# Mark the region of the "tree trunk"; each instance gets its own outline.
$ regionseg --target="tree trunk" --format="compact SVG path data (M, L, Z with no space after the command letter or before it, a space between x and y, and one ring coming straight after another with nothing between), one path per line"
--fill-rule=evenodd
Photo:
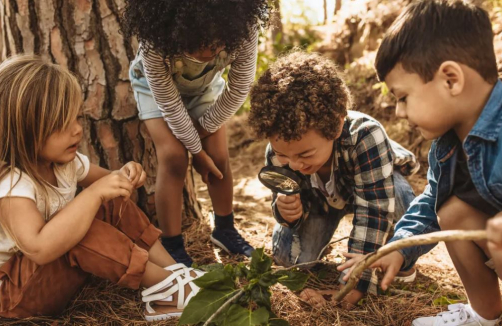
M323 4L324 18L324 24L325 26L328 22L328 19L327 0L323 0Z
M142 163L147 175L147 180L144 188L140 188L133 198L138 204L152 219L155 215L154 197L157 161L154 145L144 124L138 120L136 106L128 75L129 62L133 59L138 45L136 39L125 39L119 31L119 14L124 5L124 0L1 0L0 5L0 51L2 60L13 54L22 53L32 53L39 54L70 69L78 78L82 87L86 120L84 127L84 140L80 146L80 151L88 156L93 163L112 170L118 169L125 163L131 160ZM192 171L190 167L184 190L184 217L201 217L200 206L196 199Z
M335 0L335 4L334 15L336 15L341 8L342 6L342 0Z
M284 33L281 13L280 0L272 0L273 11L271 13L270 24L271 22L271 28L269 28L268 33L266 48L267 54L272 55L276 55L277 53L282 51L282 46L284 37Z

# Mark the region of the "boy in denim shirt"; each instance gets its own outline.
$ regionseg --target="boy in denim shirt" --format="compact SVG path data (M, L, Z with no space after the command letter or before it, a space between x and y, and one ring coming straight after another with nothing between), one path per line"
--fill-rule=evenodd
M396 20L385 35L377 54L375 66L380 80L385 81L392 93L397 99L396 113L398 117L407 119L413 128L417 128L426 139L434 139L429 155L428 184L424 192L413 201L407 212L396 226L396 232L391 242L411 236L442 230L461 229L465 230L488 229L489 241L464 241L448 242L446 246L467 293L470 304L458 304L449 306L449 310L434 317L421 317L412 322L414 326L437 325L495 325L502 311L502 305L495 265L502 276L502 220L496 217L502 210L502 84L497 77L497 68L493 45L493 34L488 14L478 7L459 1L426 0L412 2ZM433 245L407 248L384 257L374 267L381 267L387 273L381 283L385 290L395 274L412 266L420 256L432 249Z

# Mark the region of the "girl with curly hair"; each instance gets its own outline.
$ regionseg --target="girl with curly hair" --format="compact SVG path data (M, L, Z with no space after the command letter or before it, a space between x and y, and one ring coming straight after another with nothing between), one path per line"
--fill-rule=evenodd
M244 102L255 76L257 53L258 27L265 26L269 15L267 0L214 0L208 1L180 0L127 0L123 18L123 31L126 36L137 36L140 46L137 55L130 68L130 77L138 107L139 118L144 121L156 147L158 163L155 200L158 219L163 232L162 243L176 261L191 266L192 260L185 251L181 230L182 192L188 164L188 151L192 154L194 167L207 185L213 206L215 227L211 236L212 242L228 252L250 256L253 249L240 235L235 228L232 205L233 199L233 184L229 161L225 123ZM227 83L222 77L226 66L230 66Z

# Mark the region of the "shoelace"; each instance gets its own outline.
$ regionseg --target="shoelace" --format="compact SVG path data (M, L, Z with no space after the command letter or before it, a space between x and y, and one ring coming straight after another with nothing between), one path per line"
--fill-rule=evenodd
M465 321L471 318L470 314L467 310L465 305L463 304L453 304L448 306L448 311L445 311L438 314L442 319L445 325L449 322L455 322L457 317L456 318L457 315L460 321ZM483 326L478 322L480 321L476 321L479 326Z

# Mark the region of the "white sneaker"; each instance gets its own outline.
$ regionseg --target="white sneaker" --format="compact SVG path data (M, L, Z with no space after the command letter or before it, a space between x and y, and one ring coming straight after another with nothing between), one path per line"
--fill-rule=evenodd
M459 325L468 326L490 326L495 325L492 320L488 323L480 321L472 312L471 307L463 304L454 304L448 306L448 311L444 311L433 317L422 317L414 320L411 326L455 326Z

